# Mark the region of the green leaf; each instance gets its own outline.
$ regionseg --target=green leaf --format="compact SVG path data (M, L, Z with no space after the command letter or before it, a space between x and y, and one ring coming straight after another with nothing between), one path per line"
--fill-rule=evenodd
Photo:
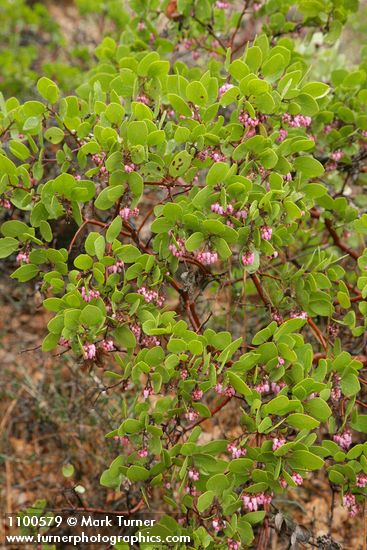
M107 243L112 243L119 235L121 231L122 227L122 219L119 215L112 222L108 228L106 234L106 239Z
M310 416L300 413L295 413L288 416L286 422L291 426L300 430L304 429L311 430L319 426L320 422Z
M175 94L168 94L168 99L173 108L177 114L192 118L192 112L191 110L185 101L179 96Z
M327 85L321 82L309 82L302 87L302 92L305 93L309 94L314 98L321 98L327 95L330 89L331 88Z
M288 460L289 465L294 468L299 468L309 470L318 470L322 468L324 464L324 460L318 456L308 451L304 450L297 450L292 453L292 456Z
M129 142L133 145L144 145L147 143L148 131L146 123L143 121L133 121L128 124L127 131L127 135Z
M302 172L302 175L307 178L311 178L320 176L324 173L324 169L321 163L312 157L308 156L301 156L296 158L294 162L294 166L298 171Z
M94 305L89 304L84 307L81 313L80 318L80 323L87 326L94 326L99 325L103 322L105 318L100 308Z
M340 385L341 385L341 389L344 395L348 397L351 397L357 394L360 390L360 383L356 374L352 372L350 372L342 376L342 379Z
M11 278L16 279L20 282L26 282L32 279L38 275L39 271L39 269L37 265L31 264L25 264L20 267L14 272L11 274Z
M262 70L263 76L271 81L273 81L280 77L282 74L286 65L284 58L281 54L277 53L269 58L267 60L262 66Z
M14 140L10 140L9 143L9 148L12 154L18 158L23 161L27 159L30 155L30 152L28 148L22 142Z
M245 59L246 63L252 72L253 70L254 74L259 68L261 66L263 57L261 49L257 46L252 46L254 47L249 47L246 52L246 56Z
M146 481L149 477L149 471L145 468L141 466L135 465L129 467L126 474L128 478L131 482Z
M73 465L71 464L67 464L62 466L62 473L64 477L69 478L67 477L71 477L74 475L75 469Z
M41 96L47 101L52 104L57 102L60 94L58 86L51 80L45 77L43 77L38 80L37 84L37 88Z
M76 257L74 261L74 264L76 268L84 271L85 270L89 270L92 266L93 264L93 260L89 255L85 254L82 254Z
M225 179L229 172L229 167L227 163L221 162L215 162L211 167L206 177L206 181L208 185L213 186L222 183Z
M207 508L211 505L215 495L216 494L212 491L207 491L199 496L197 504L197 508L200 513L204 512Z
M112 103L110 104L109 104L104 112L104 114L110 123L117 125L121 124L123 120L125 111L122 105L118 103Z
M51 351L57 347L59 340L59 334L49 333L44 339L42 343L42 348L41 346L42 351L47 352Z
M122 246L118 248L117 254L118 258L127 263L134 263L141 255L141 251L140 253L139 249L132 245L128 244L126 245L122 245Z
M331 416L332 412L330 408L326 402L320 397L316 397L304 403L304 406L308 413L317 419L321 421L325 421Z
M58 144L59 143L64 139L65 135L63 130L57 127L52 127L47 130L44 135L46 140L54 144Z
M242 395L247 396L252 395L252 391L246 383L238 376L234 373L230 371L228 373L228 378L229 382L238 393Z
M113 336L117 343L122 347L130 349L130 348L134 348L136 345L136 340L135 336L129 328L125 325L124 326L116 328L113 332Z
M187 239L185 243L185 247L187 251L191 252L196 250L202 246L204 242L204 235L200 232L195 232Z
M225 490L229 487L230 483L228 477L224 474L218 474L213 476L207 481L206 488L211 491L218 495L222 494L224 490Z
M9 220L11 221L4 222L1 227L1 231L5 237L20 237L24 234L29 232L30 230L26 224L20 221L14 220Z
M50 225L47 221L43 220L41 220L39 226L42 237L46 242L51 242L53 238L53 235L52 230Z
M18 249L19 245L19 242L15 239L11 237L7 237L3 238L0 238L0 258L5 258L9 256Z
M174 177L178 177L186 173L191 165L192 157L187 151L182 151L177 153L173 159L169 167L169 174Z
M193 81L188 84L186 89L186 93L187 99L196 105L202 106L206 104L208 100L208 95L206 90L202 83L198 81Z

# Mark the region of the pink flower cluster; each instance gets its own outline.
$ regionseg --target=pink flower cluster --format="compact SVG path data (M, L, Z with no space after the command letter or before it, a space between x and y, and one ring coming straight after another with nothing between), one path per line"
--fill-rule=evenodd
M225 523L219 518L214 518L212 521L212 525L213 529L217 532L224 528L225 527Z
M285 113L282 118L283 122L294 128L304 127L308 127L310 126L312 122L312 118L308 116L300 115L290 115L289 113Z
M126 163L124 166L125 172L130 173L134 171L135 171L136 167L134 163Z
M109 352L115 350L115 347L113 341L110 339L106 339L102 340L100 345L102 349L106 352Z
M190 488L190 486L186 486L185 490L187 494L191 494L189 495L196 497L198 493L195 487L191 486Z
M188 472L188 477L193 481L198 481L200 476L199 477L199 472L194 468L190 468Z
M16 255L16 260L19 264L24 263L28 264L30 261L29 257L29 253L25 252L19 252L17 256Z
M173 254L172 255L179 258L184 256L185 252L185 240L181 238L177 238L176 243L171 243L168 247L169 251Z
M280 323L284 320L278 311L272 311L271 316L272 320L277 321L275 322Z
M247 452L246 449L239 447L238 447L232 443L230 443L227 447L227 451L232 454L232 458L237 459L241 457L241 456L245 456Z
M342 158L344 154L342 150L338 149L331 153L330 157L333 161L338 162Z
M252 265L253 264L255 259L255 255L253 252L247 251L246 253L242 255L242 262L244 266Z
M144 399L146 399L154 393L152 388L150 387L146 387L143 391L143 395Z
M196 420L198 418L199 414L198 412L192 409L189 409L185 414L185 418L191 422Z
M307 312L303 311L294 311L290 313L290 318L297 319L307 319L308 317L308 316Z
M355 517L358 513L359 511L359 507L356 502L355 495L351 494L353 493L347 492L343 497L343 506L347 508L351 517Z
M211 158L216 162L221 162L226 160L226 159L225 155L220 152L221 151L215 150L214 150L211 155Z
M324 133L327 134L331 132L336 126L336 124L337 123L333 122L329 124L326 124L324 127Z
M165 299L162 297L160 297L158 292L154 290L148 289L144 286L140 287L137 292L144 297L144 300L148 303L153 303L159 307L162 307L164 303Z
M272 234L272 228L269 226L263 226L260 228L260 232L262 239L267 241L271 240Z
M247 112L243 111L239 114L239 122L240 122L247 128L256 128L259 124L261 119L257 118L252 118Z
M250 511L257 511L260 506L264 506L270 504L272 500L272 495L264 493L259 493L259 494L251 496L246 494L242 496L243 504L246 509Z
M228 386L224 388L223 388L222 384L218 383L217 383L214 388L216 392L220 395L224 395L228 397L231 397L235 395L235 390L232 386Z
M357 476L356 481L356 486L360 488L362 488L366 487L367 483L367 475L363 473L359 473Z
M142 346L150 347L159 346L160 344L160 342L158 338L154 336L144 336L141 342Z
M0 206L1 206L7 209L11 209L11 204L9 200L7 199L1 198L0 201Z
M216 263L218 260L218 254L215 252L203 251L205 252L197 252L195 255L197 260L203 264L206 265L210 265Z
M146 447L142 447L138 452L138 456L141 458L144 458L148 456L148 449Z
M348 450L352 443L352 436L350 431L346 430L345 432L339 435L339 434L334 435L333 438L334 442L336 442L342 449L347 450Z
M335 375L334 378L333 382L333 386L331 390L331 400L335 403L336 403L340 400L341 396L341 391L340 384L341 378L339 375Z
M302 485L304 480L302 476L300 474L296 473L295 472L292 476L292 478L294 482L297 486L301 486Z
M281 447L286 443L286 440L283 438L273 438L272 449L274 451L275 451Z
M140 102L148 106L150 104L150 100L149 99L146 95L142 93L143 94L138 95L136 99L137 102Z
M96 354L96 346L93 344L84 344L83 348L84 352L84 356L86 359L91 360L95 358Z
M222 207L219 203L215 203L211 205L211 211L220 215L225 216L235 216L238 220L242 220L247 218L248 214L247 210L245 209L235 211L235 210L232 204L228 204L226 208Z
M96 165L101 166L103 163L105 159L106 155L103 151L101 154L97 153L93 155L91 157L93 161Z
M141 328L139 324L137 323L135 323L130 326L130 330L132 331L135 336L137 341L140 339L141 332Z
M70 343L69 340L66 339L62 336L61 336L58 343L59 343L59 345L63 347L68 348L70 347Z
M240 550L241 546L239 542L234 540L234 539L229 538L228 540L227 538L227 542L228 548L230 550Z
M357 479L356 482L357 487L362 487L360 488L366 487L367 483L367 475L362 472L362 473L357 475Z
M227 91L233 88L233 85L229 83L225 83L219 88L218 92L219 98L223 96Z
M271 382L271 389L274 394L278 394L286 385L285 382Z
M129 443L129 440L127 436L120 436L116 435L113 437L114 441L117 441L124 445L125 445Z
M265 378L261 383L255 386L255 390L260 394L267 393L270 391L270 387L269 382L267 378Z
M279 129L279 134L277 140L279 142L281 142L285 140L288 135L288 131L282 128Z
M203 150L198 152L196 156L197 156L198 160L203 161L204 161L209 158L211 158L216 162L223 161L227 160L226 159L225 155L222 154L220 150L215 150L217 149L211 150L210 146L203 149Z
M129 207L125 207L120 210L119 214L124 221L128 221L130 219L128 218L136 217L134 218L138 217L139 213L139 209L138 208L130 209Z
M88 291L85 286L81 287L81 292L82 298L85 302L89 302L93 299L99 298L100 296L100 292L97 290L89 289Z
M117 273L121 273L123 269L124 265L124 262L122 261L117 261L116 263L112 265L107 267L107 272L110 274Z
M224 10L229 8L230 6L231 5L227 2L221 1L222 0L217 0L215 5L216 5L217 8L220 9Z
M203 391L198 388L196 388L192 393L192 397L193 401L200 401L203 395Z

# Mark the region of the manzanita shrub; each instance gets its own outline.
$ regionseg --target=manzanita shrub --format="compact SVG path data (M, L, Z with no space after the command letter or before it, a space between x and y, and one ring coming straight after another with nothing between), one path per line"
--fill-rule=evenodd
M366 61L356 68L338 68L322 82L311 79L309 59L301 54L302 32L290 38L296 26L286 18L291 2L281 2L284 14L274 9L279 3L271 1L258 9L250 2L232 16L232 42L221 30L225 22L226 2L183 2L173 5L179 16L167 18L167 28L177 25L191 35L184 21L194 17L193 40L200 27L220 36L224 47L232 44L247 8L257 18L259 11L270 17L270 24L237 54L229 47L223 60L210 48L196 61L175 60L126 35L118 44L108 36L96 50L97 62L74 95L62 96L56 83L43 76L37 81L39 96L22 104L14 97L1 101L0 138L1 205L5 219L1 226L0 255L19 264L11 276L15 281L36 285L44 298L44 307L53 314L42 347L44 351L69 352L92 370L102 374L122 399L122 423L105 437L115 440L117 458L101 476L101 485L126 491L134 511L148 506L167 513L150 532L190 534L193 548L266 548L269 530L289 488L293 491L318 470L326 471L333 492L353 517L363 511L367 484L367 444L363 442L367 427L363 389L366 384L367 251L364 247L367 231L364 161L367 157L367 90ZM300 1L301 25L317 26L327 33L340 28L354 2L325 3ZM211 436L216 417L227 413L236 429L218 439ZM196 13L204 6L217 16L208 28L205 17Z

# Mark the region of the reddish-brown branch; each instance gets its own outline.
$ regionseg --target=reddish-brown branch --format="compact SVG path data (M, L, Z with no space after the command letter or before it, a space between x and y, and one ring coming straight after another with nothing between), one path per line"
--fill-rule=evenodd
M68 253L69 255L72 249L78 237L83 230L86 226L88 224L88 220L85 220L78 229L72 239L68 248Z
M325 226L331 237L333 241L335 246L336 246L341 250L356 260L359 258L359 253L349 247L342 242L334 227L332 226L332 222L330 219L326 218L324 221ZM315 209L311 209L310 212L311 216L316 219L320 219L320 212Z
M180 433L180 437L193 429L197 426L204 422L208 418L204 417L203 417L187 427ZM225 407L232 398L233 397L228 397L214 409L211 411L211 417L218 413L221 409Z
M350 255L353 259L357 260L359 258L359 254L355 251L344 244L340 239L336 231L332 226L332 224L331 220L327 219L325 219L325 225L336 246L341 250Z
M312 318L308 318L307 321L307 322L313 331L315 335L321 344L325 351L327 351L327 343L322 333L315 323L314 322Z
M260 297L265 306L270 307L270 302L265 294L258 277L255 273L254 273L250 275L250 276L254 284L258 294Z

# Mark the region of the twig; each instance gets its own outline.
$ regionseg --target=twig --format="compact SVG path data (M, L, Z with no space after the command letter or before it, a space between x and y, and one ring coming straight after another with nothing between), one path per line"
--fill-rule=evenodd
M327 344L325 339L322 333L315 323L314 323L313 319L309 317L307 320L308 325L309 324L325 351L327 351Z

